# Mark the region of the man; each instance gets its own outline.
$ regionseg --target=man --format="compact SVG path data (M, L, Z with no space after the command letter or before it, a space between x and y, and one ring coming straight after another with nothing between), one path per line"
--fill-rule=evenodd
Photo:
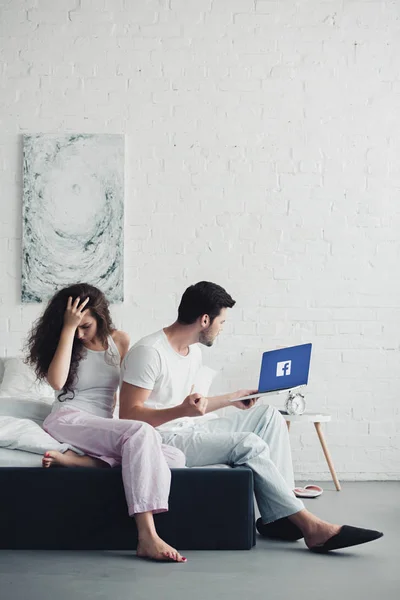
M231 465L245 465L253 469L255 493L261 517L257 522L258 531L264 536L289 540L304 538L309 549L318 553L368 542L383 536L380 532L346 526L333 525L319 519L304 508L303 503L293 494L294 482L288 433L285 421L279 411L270 406L254 406L255 401L230 403L235 399L256 391L244 390L220 396L206 398L193 391L194 378L201 365L201 352L198 344L211 346L223 328L228 309L236 303L223 288L211 282L201 282L188 288L183 295L178 311L177 322L137 342L125 357L122 368L123 382L120 397L120 418L144 421L158 429L164 443L184 451L188 467L225 463ZM234 406L239 409L235 415L218 418L210 413L226 406Z

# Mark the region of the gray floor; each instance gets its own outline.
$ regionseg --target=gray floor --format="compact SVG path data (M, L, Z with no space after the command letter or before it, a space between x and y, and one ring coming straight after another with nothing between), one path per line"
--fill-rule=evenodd
M317 515L335 522L369 527L384 531L385 537L367 545L325 556L310 554L302 542L288 543L272 542L258 537L256 548L250 551L224 552L186 552L187 564L158 564L137 559L132 553L96 552L0 551L0 600L55 600L78 599L115 600L131 598L140 599L185 599L194 600L263 598L279 599L348 600L392 600L400 598L400 482L344 483L342 493L334 492L332 483L324 482L325 492L321 498L307 501L307 507Z

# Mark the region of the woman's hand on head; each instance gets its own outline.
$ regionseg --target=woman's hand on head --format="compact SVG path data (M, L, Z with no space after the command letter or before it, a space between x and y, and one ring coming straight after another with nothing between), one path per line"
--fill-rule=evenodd
M89 309L84 310L84 308L87 304L89 302L89 298L87 298L82 302L80 304L80 298L78 297L73 301L73 297L69 297L67 303L67 307L64 316L64 326L70 328L76 329L80 324L85 315Z

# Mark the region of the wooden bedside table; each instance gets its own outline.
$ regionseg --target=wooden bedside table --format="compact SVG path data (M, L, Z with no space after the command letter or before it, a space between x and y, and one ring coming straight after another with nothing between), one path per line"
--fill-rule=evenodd
M341 491L341 486L336 474L332 459L327 446L326 441L321 428L321 423L331 421L331 415L325 414L304 412L302 415L294 415L284 414L282 415L286 421L289 432L290 430L290 426L292 422L309 422L314 423L315 428L332 477L334 483L337 491Z

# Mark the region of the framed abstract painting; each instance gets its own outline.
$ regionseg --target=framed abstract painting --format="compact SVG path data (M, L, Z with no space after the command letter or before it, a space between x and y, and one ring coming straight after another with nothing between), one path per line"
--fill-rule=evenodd
M111 302L122 302L124 285L123 275L124 185L124 136L115 134L31 134L23 137L23 171L22 302L44 302L59 289L76 282L87 282L101 289Z

